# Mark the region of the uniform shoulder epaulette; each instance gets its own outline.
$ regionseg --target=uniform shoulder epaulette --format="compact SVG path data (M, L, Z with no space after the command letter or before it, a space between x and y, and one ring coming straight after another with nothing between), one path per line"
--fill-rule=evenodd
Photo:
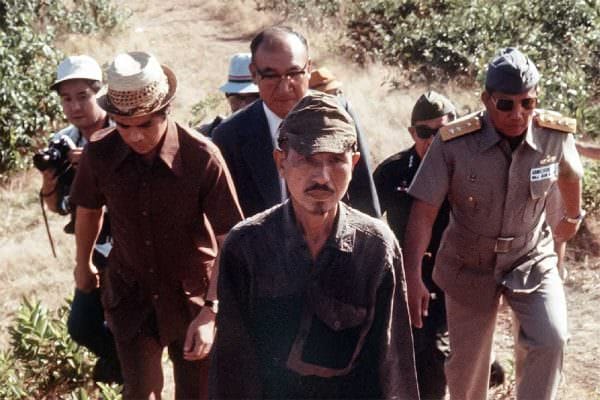
M460 118L441 128L440 128L439 132L441 139L445 142L479 130L481 129L481 122L479 117L480 111L472 113Z
M101 140L105 137L112 132L116 130L116 126L110 126L105 128L104 128L93 133L90 138L90 142L95 142Z
M576 119L563 116L563 115L557 112L548 110L537 109L536 113L534 118L537 125L541 127L550 129L558 131L564 133L576 133Z

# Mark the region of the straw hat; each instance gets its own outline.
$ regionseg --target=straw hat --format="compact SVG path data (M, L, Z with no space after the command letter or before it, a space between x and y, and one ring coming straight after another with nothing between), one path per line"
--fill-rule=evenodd
M160 65L157 59L149 53L143 52L130 52L117 55L111 64L107 72L107 93L98 99L98 104L109 113L122 116L135 117L151 114L163 108L173 100L177 86L177 80L172 70L164 65Z
M315 90L326 92L341 88L343 84L338 80L336 78L330 70L325 67L321 67L312 71L309 82L309 88Z
M223 85L218 89L225 93L259 93L258 86L253 81L249 68L251 61L251 53L237 53L232 56L230 60L228 78L228 82Z
M60 63L57 69L56 79L50 87L53 90L57 90L57 86L64 81L75 79L83 79L95 81L102 81L102 71L98 63L92 57L85 55L69 56Z

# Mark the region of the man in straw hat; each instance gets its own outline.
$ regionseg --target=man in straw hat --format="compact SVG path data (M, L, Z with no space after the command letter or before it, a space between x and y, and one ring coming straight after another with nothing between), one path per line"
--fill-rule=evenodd
M98 273L90 263L91 248L102 217L102 206L107 204L111 212L114 246L105 278L106 284L102 297L109 325L114 333L123 374L125 399L159 398L163 384L161 356L164 347L168 347L169 356L174 365L175 397L179 399L206 398L208 362L207 355L212 345L215 315L217 311L215 259L219 243L232 226L241 220L242 216L230 176L217 148L198 134L176 123L169 115L169 106L176 92L177 82L173 72L146 52L132 52L116 56L107 73L108 92L97 100L115 122L117 126L96 133L82 156L79 172L72 188L71 199L78 206L76 227L77 259L75 274L77 288L91 290L98 285Z
M516 363L516 399L554 399L556 395L561 374L564 350L568 335L564 289L557 268L551 233L544 219L547 198L553 186L557 185L563 199L565 212L554 231L555 238L567 240L575 234L585 213L581 208L581 178L583 171L572 134L575 130L575 121L547 111L536 109L539 72L531 60L517 49L505 48L488 65L484 91L481 98L486 110L459 119L441 128L408 190L414 199L405 237L406 268L411 319L415 326L422 327L422 317L427 315L430 295L422 280L421 264L439 208L447 198L450 206L450 222L443 236L433 272L433 279L445 294L451 353L445 369L451 399L487 399L490 360L499 301L501 295L513 311L519 327L516 346L522 356Z
M315 92L304 97L285 118L279 128L278 147L273 154L278 171L285 181L289 192L288 200L237 225L229 235L222 252L219 285L221 309L217 317L219 332L216 340L211 375L211 395L217 398L328 398L374 398L417 399L418 395L409 319L405 292L401 251L390 229L382 222L353 209L341 202L359 158L354 122L333 96Z
M282 120L298 101L307 94L311 67L307 40L300 34L286 27L271 27L257 34L250 45L252 56L250 67L253 77L259 89L260 99L221 123L213 132L213 141L220 148L232 174L244 213L249 216L280 203L287 195L271 155L275 146L277 129ZM364 146L364 141L359 136L359 149L362 156L353 174L353 179L344 200L352 206L372 216L379 216L379 206L368 163L368 151Z
M62 147L61 143L70 143L71 147L66 155L68 168L59 168L48 158L43 158L44 162L35 166L42 169L43 182L40 195L48 209L61 215L70 215L70 221L64 228L66 233L74 234L74 210L69 200L69 191L83 150L93 133L112 124L106 113L98 104L95 98L102 87L102 71L97 61L87 55L74 55L64 59L57 68L56 79L50 87L59 95L62 109L70 125L54 134L49 145ZM104 312L100 298L100 288L87 292L76 288L73 298L67 324L68 332L74 341L90 350L98 357L93 373L94 380L98 382L122 382L119 363L113 337L105 323ZM110 225L106 214L101 231L96 240L93 255L93 264L101 270L107 265L107 258L111 248Z

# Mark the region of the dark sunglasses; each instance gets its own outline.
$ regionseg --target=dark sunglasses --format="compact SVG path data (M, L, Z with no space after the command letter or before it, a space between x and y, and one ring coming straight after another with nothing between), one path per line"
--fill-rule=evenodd
M418 125L414 127L417 136L422 139L428 139L436 135L439 130L439 128L431 128L427 126L423 125Z
M508 99L497 99L491 96L497 110L502 111L508 112L513 110L515 106L515 101ZM536 108L537 104L537 98L526 98L520 100L521 108L528 110L532 110Z

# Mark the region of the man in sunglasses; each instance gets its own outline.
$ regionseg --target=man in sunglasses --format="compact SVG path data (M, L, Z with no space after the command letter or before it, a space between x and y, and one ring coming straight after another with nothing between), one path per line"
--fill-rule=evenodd
M516 364L516 399L553 399L556 395L561 373L564 347L568 336L564 289L556 266L557 258L553 248L553 237L544 219L547 195L556 183L564 201L565 214L554 230L555 237L567 240L575 234L584 213L581 207L581 178L583 170L574 142L575 121L557 114L536 109L539 73L532 61L515 48L502 49L489 65L482 99L486 110L462 118L440 129L408 191L414 199L404 242L409 303L413 325L420 328L428 311L430 294L422 279L421 263L431 237L431 229L442 204L448 199L450 210L450 220L436 257L433 279L445 294L451 353L445 367L450 395L453 399L487 399L489 369L498 304L501 294L513 311L519 327L516 344L521 357Z
M446 97L434 91L430 91L419 97L411 113L411 125L408 130L414 142L410 148L393 155L382 162L376 169L373 175L382 211L385 215L388 223L400 243L404 242L405 230L412 203L412 197L408 195L407 191L434 137L440 128L455 119L455 107ZM413 329L415 356L420 397L424 399L443 399L446 391L446 385L443 366L448 353L448 343L443 292L436 286L431 277L436 254L442 234L448 223L449 211L445 201L433 227L432 237L422 264L423 281L432 295L428 316L421 329Z
M250 45L252 60L249 67L259 91L260 100L241 110L224 121L213 131L212 139L220 149L232 175L244 214L248 217L265 210L287 199L287 192L283 180L279 178L272 154L276 146L277 130L282 120L299 101L309 93L309 81L311 70L311 63L307 41L301 34L285 27L270 27L255 36ZM358 134L358 150L361 154L348 190L343 199L347 204L376 218L380 215L378 201L369 166L368 150L365 146L365 140Z

